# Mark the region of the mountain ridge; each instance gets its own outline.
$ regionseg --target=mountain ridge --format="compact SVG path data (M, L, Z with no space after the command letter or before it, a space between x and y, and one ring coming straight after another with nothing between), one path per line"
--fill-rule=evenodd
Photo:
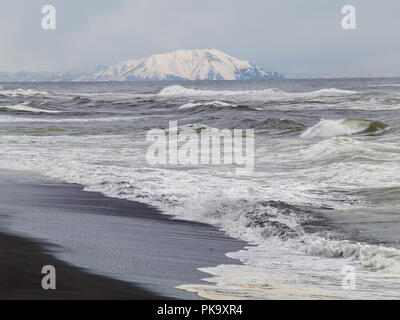
M127 60L107 66L101 65L91 68L79 68L64 72L20 72L12 73L0 72L0 81L13 81L17 82L26 81L28 82L43 81L55 82L60 81L79 81L83 82L96 81L161 81L176 80L180 81L195 80L251 80L282 79L284 76L276 72L266 72L260 67L248 61L238 59L216 49L202 49L192 50L180 49L171 52L160 54L156 54L140 59Z

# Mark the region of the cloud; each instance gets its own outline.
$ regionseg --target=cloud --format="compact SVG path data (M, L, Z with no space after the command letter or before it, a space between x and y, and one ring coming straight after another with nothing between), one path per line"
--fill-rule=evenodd
M100 64L109 64L124 60L139 58L155 53L165 52L181 48L217 48L239 58L249 60L267 69L298 77L339 74L343 76L373 74L400 75L400 66L396 63L400 48L400 43L396 42L399 24L397 14L400 9L400 1L388 0L383 4L373 0L353 0L352 4L357 8L357 31L344 31L341 27L341 8L347 2L322 0L249 0L245 2L236 0L202 1L174 0L102 0L70 1L52 0L57 9L57 31L45 31L40 28L41 8L48 1L36 0L4 0L0 17L0 70L62 70Z

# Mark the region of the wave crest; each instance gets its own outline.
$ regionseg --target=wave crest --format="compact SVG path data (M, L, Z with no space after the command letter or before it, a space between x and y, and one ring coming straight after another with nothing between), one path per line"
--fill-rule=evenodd
M264 98L310 98L318 96L333 96L344 95L359 94L355 91L346 90L342 90L334 88L324 89L308 92L286 92L281 90L277 88L269 88L261 90L246 90L242 91L216 90L206 90L186 88L178 85L172 85L174 86L169 86L161 90L158 95L161 96L169 96L173 97L188 96L202 96L206 97L215 96L254 96Z
M46 113L51 114L60 113L60 111L43 109L32 107L30 102L26 102L21 104L6 106L0 106L0 109L4 109L12 111L23 112L42 113Z
M202 103L190 102L183 105L178 108L181 109L190 109L202 106L211 107L235 107L237 106L226 102L220 101L211 101L213 102Z
M307 138L312 138L321 137L323 138L339 136L345 136L352 135L357 133L364 134L370 134L378 132L383 130L389 127L388 125L382 122L374 120L350 120L352 119L345 120L322 120L302 133L300 137Z
M7 96L7 97L26 96L30 97L31 96L49 96L53 94L49 91L39 91L31 89L20 89L22 88L7 90L3 90L1 87L0 89L0 95Z

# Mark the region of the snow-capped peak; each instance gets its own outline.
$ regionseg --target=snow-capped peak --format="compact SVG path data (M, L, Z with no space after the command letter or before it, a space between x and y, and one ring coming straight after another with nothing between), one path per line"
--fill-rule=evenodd
M274 73L266 72L259 67L247 61L240 60L216 49L186 50L181 49L172 52L161 54L157 54L141 59L124 61L110 66L98 66L94 68L81 68L65 72L47 72L31 73L27 72L17 73L0 73L0 81L150 81L173 80L252 80L275 79L283 78L283 76L275 72Z
M229 55L221 51L214 49L184 50L183 49L163 54L157 54L138 60L130 60L113 65L109 67L103 72L97 75L102 78L115 79L116 75L120 81L133 80L235 80L258 79L264 79L276 77L281 77L277 74L272 74L264 71L260 68L247 61L240 60Z

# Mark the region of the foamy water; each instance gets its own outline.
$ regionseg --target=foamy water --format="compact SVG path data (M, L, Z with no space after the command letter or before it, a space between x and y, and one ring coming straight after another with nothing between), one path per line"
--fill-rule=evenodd
M228 255L242 261L245 265L207 266L203 269L210 285L182 284L181 288L207 298L395 298L399 297L400 261L399 240L395 222L387 223L386 217L398 215L399 199L400 153L399 138L400 118L396 111L400 104L400 93L395 85L390 87L393 91L375 89L381 83L340 82L329 80L321 84L306 81L250 82L246 84L227 83L179 84L93 84L64 88L62 84L47 87L42 85L11 88L6 86L0 91L1 167L38 172L65 181L85 185L87 190L98 191L108 196L144 202L158 207L165 213L180 218L213 224L231 236L249 242L252 247ZM199 131L209 128L254 128L256 133L254 174L239 177L232 168L221 166L151 166L146 161L145 133L152 128L168 128L169 121L177 121L180 127L188 126ZM347 265L355 268L358 286L350 291L342 289L343 270ZM362 224L376 230L376 236L364 236ZM384 240L378 232L381 228L387 228ZM341 213L350 222L339 224Z

